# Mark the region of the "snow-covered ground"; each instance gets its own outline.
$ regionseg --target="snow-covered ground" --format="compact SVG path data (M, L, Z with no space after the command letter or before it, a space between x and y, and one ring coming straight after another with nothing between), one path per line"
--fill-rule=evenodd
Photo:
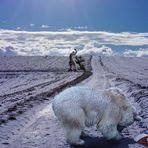
M82 71L76 72L68 72L68 57L21 57L18 56L14 57L0 57L1 58L0 63L0 124L5 122L10 119L14 119L16 118L16 114L20 114L27 110L28 106L32 107L35 103L39 103L43 101L43 100L47 98L45 97L47 93L52 91L53 90L57 87L66 83L73 80L79 76L82 75ZM90 56L86 56L85 58L87 63L90 63Z
M104 68L106 72L106 76L110 81L111 86L116 86L121 88L126 94L130 101L136 108L139 113L143 119L141 122L138 122L136 123L132 126L128 128L128 132L135 136L139 133L147 133L148 135L148 57L135 58L135 57L129 58L131 57L106 57L101 59L103 67Z
M52 57L50 62L50 57L46 58L42 57L38 62L37 57L31 57L31 61L26 57L18 57L18 60L14 57L9 58L3 57L3 59L0 63L1 70L0 75L0 100L1 104L0 108L1 114L1 122L7 122L0 125L0 147L5 148L52 148L59 148L70 147L66 143L63 130L61 125L55 116L51 108L51 104L53 97L49 97L45 95L47 91L49 91L58 86L66 82L71 81L82 74L82 72L74 73L76 72L67 72L68 66L68 61L64 57L56 60ZM106 87L115 86L120 87L126 94L131 102L136 107L143 119L141 122L136 122L131 126L125 129L123 132L124 137L132 138L140 133L148 133L148 58L146 57L137 58L115 57L99 57L93 57L91 63L93 75L79 84L77 85L90 85L93 87L100 89L105 89ZM128 143L126 147L137 148L145 146L133 143ZM96 136L101 136L101 134L96 132L95 127L88 129L90 133ZM4 65L6 58L7 60L6 65L11 65L10 68ZM15 116L17 111L20 113L19 116ZM19 106L20 101L25 106ZM28 102L28 106L25 100L29 100L33 100ZM20 109L26 107L25 112ZM121 148L125 146L119 145ZM5 121L5 118L10 119ZM56 63L59 59L60 62ZM36 64L39 62L41 64ZM23 70L23 66L25 67Z
M68 62L69 58L67 56L63 57L57 56L15 56L9 57L3 56L1 57L0 58L0 72L2 72L21 71L26 72L24 71L30 72L34 72L38 71L45 72L57 72L61 71L63 72L67 72L68 66ZM87 55L86 54L85 59L88 66L89 58L90 56Z
M68 66L68 57L54 57L32 56L20 56L10 57L2 56L0 62L0 70L1 72L6 71L38 71L57 71L61 70L66 71Z
M103 58L104 67L105 65L106 67L106 71L107 69L109 73L113 73L117 78L120 78L125 79L130 81L136 85L140 85L138 86L144 88L144 87L148 87L148 57L139 57L141 58L133 57L121 57L117 56L115 57L107 57Z

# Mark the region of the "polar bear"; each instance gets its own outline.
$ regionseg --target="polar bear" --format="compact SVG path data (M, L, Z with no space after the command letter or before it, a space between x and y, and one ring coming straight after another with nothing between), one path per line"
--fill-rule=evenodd
M66 134L67 142L73 145L82 145L85 143L84 140L80 139L80 136L83 132L85 127L89 127L95 125L95 123L97 128L103 135L103 136L110 140L110 139L114 139L118 140L121 139L120 130L118 127L126 127L130 125L135 121L133 120L141 120L141 117L137 114L135 110L129 102L127 101L125 96L121 90L117 88L111 88L101 91L84 86L75 86L77 87L72 87L65 90L56 96L55 97L52 104L53 109L55 114L64 127Z

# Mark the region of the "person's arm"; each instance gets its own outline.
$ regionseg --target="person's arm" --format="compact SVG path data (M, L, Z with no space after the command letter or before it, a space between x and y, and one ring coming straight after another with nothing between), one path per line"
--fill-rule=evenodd
M77 49L73 49L75 50L75 56L77 53Z

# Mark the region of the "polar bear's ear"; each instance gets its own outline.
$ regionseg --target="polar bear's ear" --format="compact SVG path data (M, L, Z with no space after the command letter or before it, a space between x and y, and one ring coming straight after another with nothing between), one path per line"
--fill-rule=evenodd
M141 121L142 120L142 116L141 118L135 111L134 113L134 120L137 121Z
M137 121L141 121L142 119L143 118L138 115L134 117L134 120Z
M134 110L133 115L135 121L141 121L142 120L142 116L141 118L136 111L136 108L132 106L133 110Z

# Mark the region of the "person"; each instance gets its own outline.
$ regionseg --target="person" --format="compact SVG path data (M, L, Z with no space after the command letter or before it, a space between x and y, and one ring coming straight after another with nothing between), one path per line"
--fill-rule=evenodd
M78 50L74 49L75 51L72 52L69 56L69 67L70 67L68 71L77 71L76 58L77 51Z
M76 56L76 62L79 66L82 71L83 69L85 73L86 72L85 61L83 57L81 56Z

